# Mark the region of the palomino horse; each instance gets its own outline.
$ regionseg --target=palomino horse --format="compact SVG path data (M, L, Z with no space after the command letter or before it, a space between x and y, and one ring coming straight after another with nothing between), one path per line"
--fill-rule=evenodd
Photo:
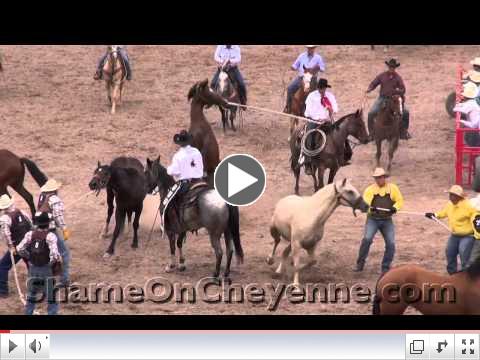
M478 260L464 271L449 275L434 273L416 265L405 265L394 268L384 274L377 283L373 307L373 315L402 315L408 307L412 307L425 315L480 315L480 261Z
M305 101L311 90L314 90L311 85L314 74L308 69L304 67L304 74L302 78L301 86L298 89L293 96L290 109L290 114L298 116L304 116L305 108ZM298 118L292 118L290 122L290 137L298 125Z
M355 216L355 210L367 211L368 207L361 195L348 180L338 181L323 188L312 196L302 197L295 195L288 196L279 201L275 208L270 227L270 231L275 243L271 256L267 258L267 264L273 265L275 252L282 238L289 242L283 252L281 262L276 271L277 276L282 274L289 254L292 253L294 272L294 285L300 284L299 271L314 264L314 255L317 244L322 239L324 231L324 225L339 205L351 207ZM308 263L300 268L300 249L306 250L309 257Z
M213 179L215 170L220 161L219 148L218 143L212 129L205 116L203 108L215 105L233 110L234 107L229 105L225 99L210 88L208 82L208 78L203 81L198 82L189 90L188 99L191 103L191 121L189 131L193 138L192 142L192 146L197 148L201 152L204 164L204 171L206 172L209 185L213 188Z
M218 82L216 87L214 90L221 96L229 102L238 103L240 102L240 99L237 88L235 87L226 70L222 67L220 71ZM234 122L237 112L237 107L230 108L219 107L222 119L223 131L226 132L226 127L228 123L228 120L230 120L231 129L236 132L236 128ZM242 111L241 107L239 111Z
M197 199L192 206L183 207L179 210L180 224L180 228L174 230L174 226L169 226L168 217L166 223L166 233L169 239L171 254L171 260L165 270L170 273L176 267L175 248L175 240L178 234L177 243L179 250L179 271L185 270L185 259L182 252L182 245L185 239L187 231L195 231L205 227L209 234L211 244L214 250L216 258L216 264L213 277L218 278L222 262L223 252L220 241L222 234L224 235L227 255L226 268L225 266L224 279L229 279L231 261L234 250L238 261L242 264L244 255L240 240L239 217L239 213L238 208L225 203L215 190L206 188L197 194ZM158 186L161 202L163 202L173 184L175 184L175 180L168 174L166 168L161 165L159 157L153 161L147 159L147 167L145 174L148 184L148 189L150 193Z
M117 158L109 165L102 165L99 161L92 179L89 184L89 189L97 191L97 195L102 189L107 188L107 194L108 212L104 235L108 234L108 228L111 216L113 212L113 200L116 204L115 215L115 228L111 242L103 258L108 258L114 254L115 246L117 240L123 228L127 215L130 223L132 214L135 213L135 217L133 221L133 226L134 234L132 244L132 248L138 248L138 232L140 217L143 210L143 202L146 196L147 189L143 166L139 160L132 158Z
M111 106L111 114L115 114L117 104L121 104L123 87L126 77L126 71L120 55L119 54L119 45L109 45L107 49L107 58L103 70L103 77L105 81L109 102Z
M362 110L357 110L356 112L345 116L334 123L333 128L327 136L325 147L322 152L312 159L312 171L311 175L314 182L314 191L316 191L324 186L324 172L329 168L329 176L328 183L331 184L340 166L339 162L345 158L345 146L348 136L352 136L364 144L368 143L368 135L363 118ZM295 194L299 195L299 182L301 167L299 160L301 153L301 149L302 129L297 128L292 136L290 140L291 156L291 168L295 177ZM309 136L315 136L319 135L317 132Z
M383 106L374 120L373 133L373 137L376 143L377 150L376 153L376 167L381 167L380 162L382 151L382 143L385 139L389 143L387 172L390 173L394 154L399 145L400 129L403 112L403 101L401 95L395 95L391 97L387 97Z
M37 184L41 187L46 183L48 179L44 173L40 170L34 162L26 158L20 158L8 150L2 149L0 152L0 194L6 194L10 195L7 188L9 186L13 188L28 204L33 218L35 211L35 207L32 194L24 187L25 167L26 167Z

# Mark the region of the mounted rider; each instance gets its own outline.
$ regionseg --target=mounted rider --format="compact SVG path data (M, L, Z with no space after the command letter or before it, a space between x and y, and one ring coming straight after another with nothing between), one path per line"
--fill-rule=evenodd
M26 233L32 229L32 224L30 219L26 213L15 207L14 200L5 194L0 197L0 238L3 238L6 242L8 249L2 258L0 258L0 298L7 297L9 292L8 289L8 274L12 267L19 262L21 258L16 252L15 248L22 240ZM13 253L14 264L12 264L12 255Z
M215 52L214 59L218 66L216 73L212 79L211 86L214 90L217 87L220 73L221 71L225 71L234 84L237 84L240 101L242 105L246 105L247 101L247 92L245 82L242 74L239 69L239 66L241 62L241 51L239 45L218 45Z
M292 64L291 69L297 72L297 76L290 84L287 89L287 101L286 106L284 112L290 113L292 99L295 94L301 86L303 77L306 70L310 71L313 75L311 85L311 89L314 89L316 86L317 74L320 72L325 72L325 64L322 57L316 51L316 45L306 45L307 51L304 52L297 57L296 61Z
M373 136L374 122L375 118L383 107L384 107L386 98L396 95L401 95L403 102L403 113L400 131L400 139L407 140L411 138L411 136L408 132L409 124L409 112L405 106L405 95L406 89L403 80L396 70L401 65L393 58L388 61L385 61L388 70L378 75L370 84L365 94L367 94L376 89L380 84L380 92L379 96L373 105L368 115L368 128L370 137L370 141L373 141Z
M132 78L132 72L129 59L126 48L125 46L117 45L118 53L123 64L125 68L126 74L126 78L129 82ZM94 80L101 80L103 77L103 68L107 59L109 52L110 46L108 46L106 52L100 59L97 65L97 68L94 76Z
M182 201L182 195L186 194L195 184L203 184L204 171L203 160L201 153L197 148L191 146L192 136L185 130L182 131L174 136L173 142L180 147L173 157L172 162L167 169L167 173L174 178L176 182L170 189L167 196L162 203L160 210L162 219L164 219L169 205L171 202L176 210L170 213L175 217L174 221L179 221L179 215L177 205Z

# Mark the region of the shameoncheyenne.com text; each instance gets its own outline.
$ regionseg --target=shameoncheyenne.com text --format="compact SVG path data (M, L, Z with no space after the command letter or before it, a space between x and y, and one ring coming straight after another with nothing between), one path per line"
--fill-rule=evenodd
M240 304L244 303L259 304L264 304L269 311L275 311L283 298L292 304L309 303L354 303L366 304L372 302L376 292L363 283L357 283L350 286L344 283L306 283L299 286L281 283L256 283L244 284L234 283L228 284L212 277L201 278L197 283L173 283L164 277L155 277L146 281L143 285L133 284L122 285L117 283L112 284L98 283L85 285L76 283L67 288L54 288L55 296L60 303L78 304L93 303L128 303L137 304L147 302L159 303L194 304L200 302L211 304ZM400 284L391 283L377 290L376 294L384 300L394 303L402 301L411 304L417 302L455 303L456 299L456 292L454 286L448 283L425 283L420 287L415 284ZM47 286L54 286L52 281L47 281ZM36 300L43 301L43 297Z

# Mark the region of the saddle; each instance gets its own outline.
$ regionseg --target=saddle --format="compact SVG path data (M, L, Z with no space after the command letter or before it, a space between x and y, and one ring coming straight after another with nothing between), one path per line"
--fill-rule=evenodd
M187 190L183 190L182 193L178 193L180 189L180 184L175 184L161 205L162 221L164 230L167 226L168 229L176 233L182 232L185 224L184 217L186 210L197 206L199 195L210 188L208 184L202 180L188 183L188 186Z

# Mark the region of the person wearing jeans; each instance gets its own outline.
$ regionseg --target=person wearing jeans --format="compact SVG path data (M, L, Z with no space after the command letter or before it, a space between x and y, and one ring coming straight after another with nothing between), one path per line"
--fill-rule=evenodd
M457 258L460 257L461 265L461 269L464 270L468 264L474 243L472 218L477 214L477 211L467 199L462 187L458 185L453 185L448 192L450 200L441 211L434 213L426 213L425 216L430 219L438 218L436 219L448 218L449 227L452 232L448 240L446 248L447 272L450 274L456 273L458 270Z
M356 266L353 271L358 272L363 271L368 254L375 235L379 230L385 240L385 250L381 268L382 273L389 270L395 254L395 228L392 217L403 205L403 197L398 187L394 184L386 181L387 176L383 168L376 168L373 175L376 184L370 185L365 191L363 197L366 203L370 206L367 217L364 234L360 247Z

